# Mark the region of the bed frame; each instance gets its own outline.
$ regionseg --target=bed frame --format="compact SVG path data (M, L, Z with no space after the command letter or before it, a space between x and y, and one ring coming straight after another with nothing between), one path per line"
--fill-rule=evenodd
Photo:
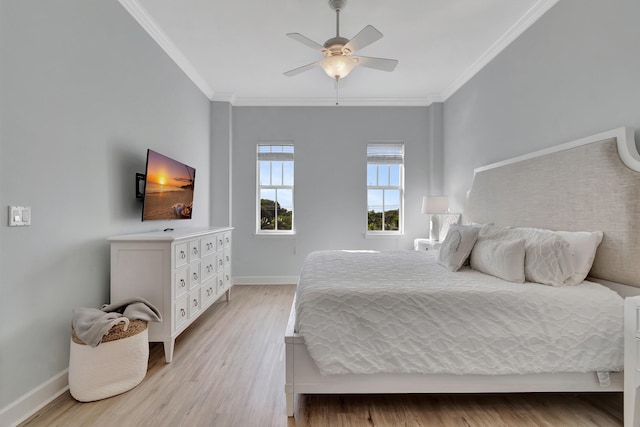
M584 230L591 231L602 230L605 236L596 256L589 280L596 281L612 288L624 297L640 295L640 200L640 156L635 145L633 129L620 128L530 154L476 169L464 221L573 231ZM294 398L296 394L443 393L580 392L621 392L624 388L624 376L622 372L611 374L610 386L601 386L596 373L567 373L518 375L372 374L322 375L309 354L303 338L295 332L295 304L294 300L285 334L285 387L287 415L294 416ZM629 405L625 395L625 426L633 419L634 405ZM553 175L548 171L561 171ZM548 206L555 206L551 213ZM572 203L566 203L568 197Z

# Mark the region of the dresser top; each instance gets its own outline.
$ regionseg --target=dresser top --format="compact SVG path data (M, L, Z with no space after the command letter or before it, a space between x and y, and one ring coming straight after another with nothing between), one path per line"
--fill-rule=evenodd
M186 228L151 231L140 233L120 235L109 237L108 241L171 241L199 237L204 235L232 230L234 227L205 227L197 228Z

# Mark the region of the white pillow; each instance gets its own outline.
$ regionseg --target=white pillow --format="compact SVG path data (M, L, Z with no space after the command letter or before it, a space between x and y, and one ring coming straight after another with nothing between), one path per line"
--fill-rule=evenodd
M475 270L500 278L507 281L522 283L525 281L525 273L524 269L525 261L525 239L513 240L502 240L484 239L480 238L477 241L471 253L471 267Z
M505 239L514 240L525 239L525 277L527 281L555 286L564 286L575 272L573 257L569 243L561 236L552 231L534 228L514 228L485 225L481 230L480 238L504 240Z
M557 231L555 233L564 238L569 244L569 248L573 255L574 272L565 283L567 285L576 285L582 283L585 279L590 271L595 258L596 251L603 238L603 233L599 231L597 232L575 232Z
M451 271L456 271L460 269L469 256L476 241L480 228L472 226L453 224L450 227L446 237L439 248L436 258L436 262Z

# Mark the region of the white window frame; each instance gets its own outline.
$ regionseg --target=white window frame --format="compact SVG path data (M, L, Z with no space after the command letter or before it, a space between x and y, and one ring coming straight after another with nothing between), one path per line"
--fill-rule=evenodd
M404 169L405 145L403 141L372 141L367 144L367 170L365 178L366 182L367 198L367 206L366 213L367 217L366 226L366 236L383 236L404 235L404 190L405 184L404 179L405 173ZM369 190L397 190L399 190L399 225L398 230L369 230L368 227L369 200L368 196ZM387 185L369 185L368 178L368 168L370 164L383 165L399 164L399 183L397 186ZM391 150L400 148L400 155L384 153L386 147ZM383 213L382 224L384 229L384 191L383 192L383 205L382 209ZM377 146L377 153L370 153L370 147Z
M259 141L256 145L256 235L291 235L295 234L295 193L294 189L295 183L295 147L293 141ZM292 200L292 226L291 230L265 230L261 229L261 199L260 194L263 189L273 189L277 191L282 189L291 190ZM284 185L284 167L282 172L281 185L261 185L260 180L260 161L293 161L293 170L292 185ZM261 153L260 148L265 146L292 146L292 152L283 153L279 152L275 152Z

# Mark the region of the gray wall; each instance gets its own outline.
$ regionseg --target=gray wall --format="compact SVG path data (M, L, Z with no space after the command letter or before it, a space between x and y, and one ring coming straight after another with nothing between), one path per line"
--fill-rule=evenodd
M442 106L429 107L233 107L233 179L234 276L239 279L270 276L297 276L303 259L310 251L326 249L410 249L415 237L427 236L427 216L420 213L422 196L428 193L432 179L430 175L432 162L438 170L442 158L434 159L432 154L441 152L441 129L432 129L433 123L442 126L435 115L441 114ZM293 140L295 144L295 236L259 236L255 234L256 198L256 145L259 140ZM367 224L366 177L366 146L369 141L399 140L405 142L405 235L400 237L365 238Z
M640 4L637 0L562 0L550 10L455 94L446 101L444 110L445 168L446 190L459 210L464 204L466 193L471 184L474 168L621 126L627 125L640 130L640 57L638 53Z
M166 227L169 223L140 223L141 203L134 198L134 173L144 172L146 148L151 148L194 166L197 170L194 220L189 225L208 226L210 217L209 156L209 101L116 1L90 0L39 1L31 0L1 0L0 7L0 211L2 215L0 235L0 409L68 367L71 312L74 307L98 307L109 299L109 249L107 236ZM32 227L7 228L7 205L32 206Z

